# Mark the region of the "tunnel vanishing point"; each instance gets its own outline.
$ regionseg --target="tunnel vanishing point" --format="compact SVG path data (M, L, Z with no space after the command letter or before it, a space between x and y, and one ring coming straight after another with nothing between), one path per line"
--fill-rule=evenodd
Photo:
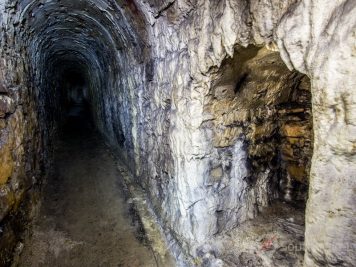
M42 258L34 266L274 266L302 266L309 267L340 266L356 266L356 1L352 0L107 0L0 0L0 266L30 266L23 263L23 255ZM120 186L116 197L131 207L128 217L133 216L144 240L144 244L153 254L155 263L127 261L113 264L115 257L108 256L109 261L96 262L101 256L85 250L86 241L67 231L65 222L71 216L56 217L85 201L96 207L109 195L102 183L108 183L108 168ZM63 233L72 243L66 247L59 237L44 243L47 251L40 257L25 251L36 249L36 238L47 238L45 234L36 234L39 225L48 217L56 228L51 233ZM55 177L70 165L74 173L80 160L92 171L85 174L78 172L67 180ZM82 194L92 182L96 196L72 201L67 197L75 186ZM77 257L72 251L82 246L82 253L93 258L92 264L76 265L70 262ZM57 203L70 203L57 214L47 214L55 191ZM98 209L99 214L112 205L112 223L116 225L115 192L110 194L109 204ZM90 161L85 161L88 149L96 142L104 144L105 148L93 148ZM108 254L120 249L114 245L103 245ZM95 219L91 221L93 225L105 224L108 219ZM70 153L59 159L64 147L70 147ZM70 135L82 127L80 137ZM116 238L111 230L104 239ZM81 231L89 231L83 223L78 226ZM70 213L75 221L80 211ZM101 170L92 178L88 178L96 169ZM81 214L90 216L89 211L82 209Z

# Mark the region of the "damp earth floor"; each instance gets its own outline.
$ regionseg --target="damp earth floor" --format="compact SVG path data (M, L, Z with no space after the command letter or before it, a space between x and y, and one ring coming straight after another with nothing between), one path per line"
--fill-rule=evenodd
M128 205L125 200L124 194L119 182L120 178L116 166L115 161L100 137L93 130L91 124L84 121L79 112L73 111L56 147L55 158L55 173L49 177L44 189L44 194L39 213L32 228L31 235L25 243L23 249L15 266L24 267L58 267L80 267L115 267L158 266L151 248L143 243L138 236L137 227L131 218Z

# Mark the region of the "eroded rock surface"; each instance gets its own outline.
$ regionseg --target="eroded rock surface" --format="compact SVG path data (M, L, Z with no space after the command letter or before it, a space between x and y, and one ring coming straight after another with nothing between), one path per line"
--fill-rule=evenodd
M79 72L85 81L83 95L91 108L96 126L134 173L136 183L144 189L156 215L159 219L179 264L193 265L201 255L199 249L221 233L255 217L278 198L297 204L307 197L304 266L352 266L355 261L355 185L356 167L355 148L356 124L355 69L356 3L352 0L331 1L313 0L289 1L189 0L120 1L98 0L74 1L0 0L1 47L0 74L0 193L2 233L0 244L3 262L8 262L19 235L14 220L22 227L38 191L36 184L40 184L48 170L54 133L60 125L71 95L65 92L67 76ZM250 261L248 253L240 260Z

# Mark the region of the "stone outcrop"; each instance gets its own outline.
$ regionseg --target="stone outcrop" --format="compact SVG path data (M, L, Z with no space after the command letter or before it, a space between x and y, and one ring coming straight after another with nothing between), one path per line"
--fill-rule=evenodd
M8 262L26 220L41 183L49 170L52 141L65 113L67 100L72 97L65 92L65 78L79 72L85 81L84 97L89 104L97 127L135 175L135 182L144 189L179 263L193 265L201 255L201 248L221 233L255 216L277 198L300 204L307 198L304 266L352 266L355 261L355 181L356 169L355 146L356 139L355 56L356 3L352 0L330 1L314 0L264 1L158 0L147 1L71 0L0 0L1 49L0 72L0 175L1 260Z

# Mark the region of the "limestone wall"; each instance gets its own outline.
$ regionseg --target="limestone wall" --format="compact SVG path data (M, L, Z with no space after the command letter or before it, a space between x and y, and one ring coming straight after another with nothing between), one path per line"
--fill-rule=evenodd
M200 247L217 233L256 215L257 211L277 197L286 197L287 188L298 199L304 198L299 189L309 183L309 190L306 214L306 241L305 266L343 265L352 266L356 256L350 252L356 238L353 229L355 222L355 96L355 35L356 13L355 2L351 0L333 1L312 0L294 1L179 0L127 1L92 0L84 1L12 1L1 0L0 4L1 16L0 107L0 144L1 172L1 214L17 213L16 203L26 203L21 192L28 190L49 171L38 172L49 157L50 145L61 111L60 74L68 64L77 63L77 70L83 72L89 83L89 99L97 127L135 173L137 183L146 190L149 199L180 262L192 263ZM294 107L283 106L284 100L306 103L300 118ZM299 182L300 187L288 188L288 178L277 176L276 168L289 175L291 180ZM283 160L274 166L263 166L279 155ZM260 102L251 100L250 93L265 95ZM303 95L308 96L311 84L312 110ZM255 74L244 77L244 68L252 68ZM30 181L18 191L17 182ZM250 175L251 161L255 163L256 172ZM285 117L293 117L294 123L283 123ZM229 60L237 66L231 70L226 64ZM264 53L266 57L262 68L259 61ZM309 153L313 153L309 176ZM274 57L278 58L277 67L272 66ZM264 87L263 78L273 86ZM273 112L267 115L268 107L273 107ZM309 121L300 126L299 119ZM278 190L269 187L278 184ZM291 94L278 95L280 91ZM278 132L280 139L273 138Z

